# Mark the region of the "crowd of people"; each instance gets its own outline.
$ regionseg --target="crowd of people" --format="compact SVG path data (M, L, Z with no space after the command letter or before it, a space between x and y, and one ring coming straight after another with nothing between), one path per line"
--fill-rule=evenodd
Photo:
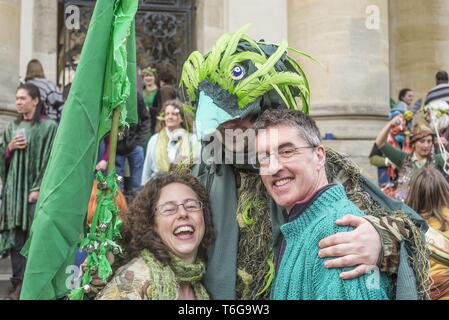
M449 291L449 239L447 230L448 216L448 193L449 170L448 161L449 105L449 77L447 71L440 71L435 74L436 86L429 91L424 99L419 100L413 105L413 92L407 88L400 91L399 101L390 111L390 120L378 134L370 156L370 163L378 168L378 182L384 193L391 197L404 202L424 218L430 226L426 236L432 252L431 263L431 273L433 281L431 288L432 299L448 299Z
M3 186L0 224L1 236L0 252L4 257L10 252L12 267L12 288L9 298L18 299L25 268L25 259L20 253L29 235L40 187L64 105L64 98L58 87L46 78L41 63L34 59L29 62L25 79L16 92L16 107L18 114L18 119L10 123L3 134L1 151L4 155L0 161L0 172ZM137 93L137 104L138 122L129 128L124 130L118 141L115 167L118 175L123 177L118 203L123 212L127 211L128 205L145 183L158 172L168 172L172 163L187 161L194 156L198 157L200 146L194 135L185 129L183 107L174 85L176 77L174 66L168 64L162 64L156 69L149 67L141 71L143 86ZM100 142L96 170L106 172L109 156L109 135ZM95 209L95 201L98 188L95 180L92 190L92 194L88 209L88 224L91 220ZM78 251L77 259L80 264L87 254Z
M385 170L379 184L384 193L400 202L381 198L375 187L346 165L346 160L323 146L319 129L311 117L299 111L281 107L274 98L257 100L253 109L236 109L233 118L215 122L218 130L255 131L256 163L251 166L234 163L217 164L203 160L204 137L197 135L178 93L175 68L170 63L140 69L141 85L137 93L138 122L120 133L115 166L118 175L124 177L117 202L123 222L121 244L125 254L114 262L114 274L107 283L100 283L95 299L177 299L188 300L219 299L252 299L293 300L342 299L383 300L411 298L449 299L449 186L446 148L448 128L436 113L442 119L441 102L449 103L449 80L446 72L437 72L437 84L421 103L413 104L413 92L409 89L400 90L399 102L390 112L390 120L376 138L370 158L371 163ZM39 190L65 101L55 85L46 79L39 61L31 60L25 81L16 91L17 120L10 123L4 133L0 151L0 174L3 185L0 213L0 255L10 254L13 272L10 298L18 300L26 262L20 252L29 234ZM99 145L96 171L107 170L110 138L106 135ZM415 247L417 260L412 271L405 259L399 259L408 249L406 245ZM227 144L223 139L224 146L234 154L248 152L248 144ZM426 235L431 256L427 257L417 234L429 225ZM88 225L95 210L95 196L98 186L94 183L87 214ZM228 98L221 92L219 98L208 100L209 105L216 106ZM218 89L207 82L200 93L211 94ZM400 282L415 276L416 287L411 288ZM75 264L82 265L86 253L80 250ZM400 209L409 214L387 214ZM198 164L189 170L181 165ZM243 139L235 132L235 140ZM342 171L348 176L341 180ZM430 275L426 268L430 261ZM431 276L431 287L426 277Z

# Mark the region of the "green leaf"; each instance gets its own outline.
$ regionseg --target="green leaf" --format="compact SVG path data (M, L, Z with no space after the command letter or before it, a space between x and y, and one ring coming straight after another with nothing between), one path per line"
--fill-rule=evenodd
M325 66L319 61L312 56L302 51L289 47L287 49L298 54L311 60L319 64L323 67Z
M262 295L266 292L267 292L271 285L273 281L275 273L275 267L271 257L267 259L268 267L269 265L269 270L267 274L265 275L264 280L264 286L256 295L256 297L260 297Z
M273 84L273 87L277 92L281 98L284 102L288 109L295 109L296 102L292 96L289 90L285 90L286 91L290 93L290 96L289 96L283 92L285 91L280 89L278 85Z
M308 111L310 103L310 88L309 83L307 77L305 73L298 63L296 61L289 57L288 60L295 70L298 73L303 77L304 81L304 85L306 89L305 91L301 91L301 99L303 102L303 109L305 105L308 114Z
M223 70L228 70L232 59L232 55L236 50L239 42L246 31L246 30L252 25L248 23L241 28L236 32L232 34L227 44L226 49L221 60L220 65L220 69Z
M90 273L91 272L85 272L83 275L82 282L82 286L86 285L91 283L92 279L92 277Z
M268 59L262 66L262 67L252 74L250 75L239 83L237 85L235 90L237 92L246 86L249 85L257 79L269 73L269 72L274 70L274 66L282 56L285 52L287 48L287 42L285 41L284 40L273 55L271 55Z
M101 254L99 259L98 274L98 275L103 282L105 283L107 282L107 278L112 274L112 270L110 265L105 255L103 254Z
M229 67L230 68L225 71L229 74L231 73L232 69L234 66L239 64L244 61L251 60L253 63L264 64L267 60L265 56L260 54L248 51L247 51L235 54L230 62Z
M199 82L205 78L206 74L204 64L204 58L200 52L194 50L189 56L183 66L180 83L187 91L188 95L191 100L195 100Z
M220 60L223 52L226 48L228 41L232 34L226 33L219 38L214 46L207 56L205 60L205 68L206 76L208 76L212 74L218 69Z
M296 104L292 96L291 99L287 91L291 89L288 87L297 87L301 91L307 92L308 89L305 86L303 77L293 72L286 72L276 73L274 72L266 76L261 81L255 80L244 88L238 92L239 106L244 106L253 101L265 93L277 88L277 91L283 100L289 108L297 109Z
M242 219L245 224L249 226L249 225L253 225L255 222L255 220L250 218L249 215L249 211L252 207L252 206L251 202L248 202L245 206L242 212Z
M68 296L69 300L83 300L84 296L84 289L82 288L83 287L72 290L71 292Z
M258 43L252 39L245 35L244 36L243 34L242 39L248 42L254 49L258 50L261 55L266 56L262 49L260 47Z

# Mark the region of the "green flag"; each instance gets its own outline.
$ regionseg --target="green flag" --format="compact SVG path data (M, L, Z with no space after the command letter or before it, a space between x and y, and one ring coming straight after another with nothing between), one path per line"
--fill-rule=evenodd
M84 234L84 224L94 177L94 170L99 139L110 130L113 108L124 106L122 110L122 123L137 123L136 100L136 84L135 35L134 18L138 5L137 0L97 0L72 87L62 115L61 122L53 146L49 162L42 183L30 236L23 251L27 256L27 264L20 299L53 299L62 297L68 293L71 288L70 281L74 276L73 267L76 248Z

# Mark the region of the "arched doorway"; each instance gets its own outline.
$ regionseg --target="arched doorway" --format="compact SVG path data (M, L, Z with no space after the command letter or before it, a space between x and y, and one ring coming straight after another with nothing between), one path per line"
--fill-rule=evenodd
M139 7L136 17L136 39L137 61L139 67L154 66L163 62L169 62L176 66L179 75L182 67L182 63L194 47L195 35L194 25L195 17L195 0L139 0ZM95 0L59 0L58 17L58 84L62 86L70 83L76 68L95 4ZM74 5L79 14L79 25L75 28L67 28L66 18L73 13Z

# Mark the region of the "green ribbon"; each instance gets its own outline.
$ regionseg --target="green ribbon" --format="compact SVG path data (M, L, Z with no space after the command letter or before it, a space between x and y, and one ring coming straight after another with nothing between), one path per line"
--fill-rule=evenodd
M97 173L97 179L99 190L96 195L98 200L96 208L89 232L85 238L81 240L80 249L88 251L87 262L87 270L83 273L81 288L74 289L69 295L69 299L74 300L80 300L86 298L84 288L90 286L92 279L92 274L97 273L99 278L105 283L110 275L112 275L112 268L107 258L107 254L112 251L114 253L122 253L122 248L113 240L120 237L120 229L121 221L119 217L119 210L116 205L116 199L118 195L118 186L116 173L114 171L106 177L100 172Z

